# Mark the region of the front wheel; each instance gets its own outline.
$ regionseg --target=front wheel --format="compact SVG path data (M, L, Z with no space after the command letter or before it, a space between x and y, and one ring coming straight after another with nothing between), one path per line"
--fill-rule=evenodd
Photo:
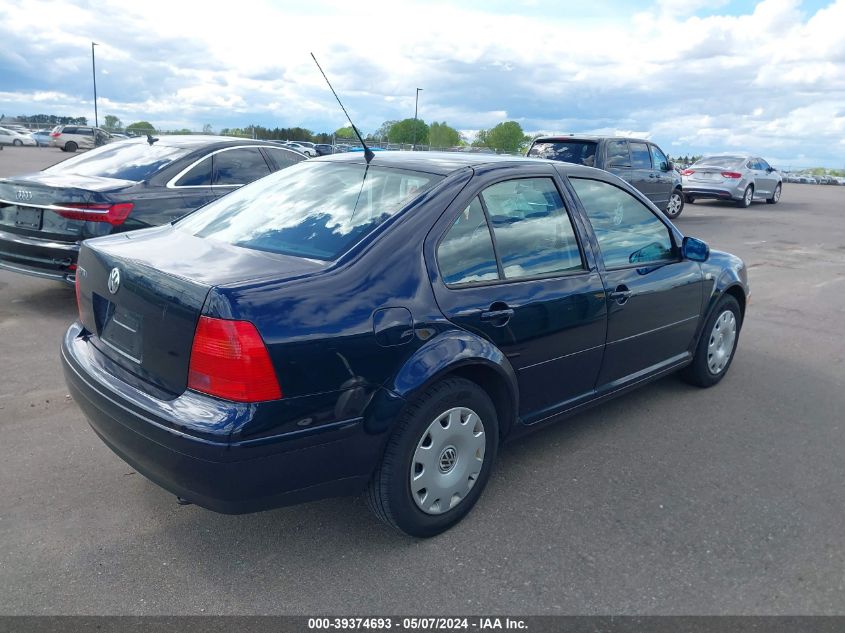
M13 141L13 145L16 146L22 146L23 144L21 140L19 139L14 139Z
M398 421L380 464L370 483L367 498L369 506L379 519L406 534L417 537L430 537L447 530L466 516L479 498L489 478L498 447L498 421L495 408L489 396L476 384L463 378L451 377L435 383L409 405Z
M724 294L706 323L696 349L692 363L683 370L682 375L685 381L700 387L711 387L722 379L729 369L737 346L742 317L738 301L732 296Z
M680 190L675 189L671 194L666 208L665 214L668 218L673 219L677 218L682 213L684 205L684 198Z
M772 197L767 199L766 202L769 204L775 204L779 201L781 194L782 188L782 184L778 183L775 188L773 192Z
M750 207L753 199L753 192L754 190L752 185L748 185L745 190L741 199L737 202L737 206L741 208L746 208Z

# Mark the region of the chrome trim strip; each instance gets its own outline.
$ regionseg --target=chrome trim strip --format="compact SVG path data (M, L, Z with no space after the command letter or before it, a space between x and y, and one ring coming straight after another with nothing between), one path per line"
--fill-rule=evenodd
M302 155L294 150L277 145L263 144L255 144L226 147L217 150L198 159L183 169L166 183L165 187L169 189L179 189L216 188L226 188L239 187L247 183L238 184L216 185L176 185L175 183L190 170L203 161L208 159L217 154L235 149L254 148L269 148L280 149L288 151L297 156Z
M0 204L6 204L12 206L19 206L54 211L67 211L78 212L82 211L87 213L96 214L107 214L109 210L91 209L87 209L83 207L66 207L58 205L49 205L25 203L20 201L11 201L3 199L0 199Z

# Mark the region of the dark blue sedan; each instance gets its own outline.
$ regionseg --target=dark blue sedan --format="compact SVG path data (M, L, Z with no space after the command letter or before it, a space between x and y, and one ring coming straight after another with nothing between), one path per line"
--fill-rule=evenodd
M470 511L488 480L502 442L678 370L692 383L707 388L722 379L731 365L749 294L743 261L681 234L642 194L615 176L593 168L549 161L483 155L381 152L368 165L362 153L341 154L304 162L245 186L171 225L86 241L80 251L77 284L79 319L64 336L62 358L69 389L104 442L142 474L184 500L219 512L240 513L366 490L371 507L383 521L414 536L432 536L454 525Z

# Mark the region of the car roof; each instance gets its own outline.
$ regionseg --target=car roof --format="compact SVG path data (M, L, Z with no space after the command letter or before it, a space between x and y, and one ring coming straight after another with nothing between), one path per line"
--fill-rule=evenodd
M374 165L401 168L430 173L445 175L465 167L475 167L498 163L534 163L563 164L557 161L510 155L503 155L476 153L449 152L407 151L380 151L374 153L374 157L369 164ZM361 163L365 162L363 152L347 152L310 159L312 161Z
M537 137L533 142L554 142L577 141L590 141L597 142L601 140L623 140L646 143L653 143L652 141L635 137L627 136L613 136L570 134L563 134L561 135L550 135Z
M218 145L222 147L229 145L247 145L254 144L261 145L274 144L278 147L282 147L280 143L272 141L265 141L232 137L228 137L208 135L158 135L153 137L158 139L157 144L165 146L178 147L191 149L195 149L212 145ZM124 142L131 143L147 143L146 135L138 137L134 137Z

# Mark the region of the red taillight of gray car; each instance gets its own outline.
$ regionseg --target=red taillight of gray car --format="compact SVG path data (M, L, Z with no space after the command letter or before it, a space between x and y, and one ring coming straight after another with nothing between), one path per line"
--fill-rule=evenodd
M133 203L99 204L84 204L68 203L66 204L59 204L58 206L69 208L74 210L64 210L58 211L59 215L65 218L85 221L100 222L105 222L115 226L123 224L131 212L134 206Z
M737 172L727 171L722 171L721 174L723 178L734 179L740 179L742 176L742 174Z

